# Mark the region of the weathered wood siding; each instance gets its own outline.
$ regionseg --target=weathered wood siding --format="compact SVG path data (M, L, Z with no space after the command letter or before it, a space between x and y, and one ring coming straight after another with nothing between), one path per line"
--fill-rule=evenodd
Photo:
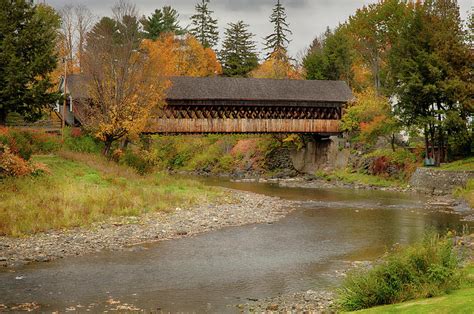
M308 119L165 119L161 118L152 120L145 132L152 133L317 133L332 134L340 132L339 130L340 120Z

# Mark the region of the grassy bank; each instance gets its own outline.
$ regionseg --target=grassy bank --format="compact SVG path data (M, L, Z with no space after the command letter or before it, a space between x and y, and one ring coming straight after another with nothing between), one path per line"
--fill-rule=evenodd
M339 290L337 303L342 310L351 311L366 309L382 305L395 304L417 299L444 296L458 289L467 288L472 288L472 280L468 277L472 269L467 270L462 268L463 261L458 248L455 248L452 236L441 237L436 234L427 234L422 241L407 247L397 247L388 253L370 269L357 270L350 272Z
M384 178L379 176L365 174L356 172L352 172L346 169L347 170L337 170L327 174L321 172L317 172L315 176L325 179L329 181L335 180L351 184L356 184L372 186L377 187L402 187L407 184L398 180L388 178Z
M33 161L46 164L49 173L39 176L29 176L17 178L4 178L0 187L0 235L20 236L47 230L83 226L115 216L135 216L156 211L165 211L171 208L216 200L222 194L219 190L207 187L194 181L174 178L162 173L141 176L131 169L106 160L98 155L67 152L63 152L56 155L33 156Z
M454 162L441 165L440 169L442 170L457 171L474 171L474 157L471 157Z
M467 280L461 289L453 291L451 293L438 297L425 299L421 299L397 304L381 306L355 312L354 313L372 314L393 313L408 313L419 314L438 313L442 314L459 313L473 313L474 295L474 264L466 268Z

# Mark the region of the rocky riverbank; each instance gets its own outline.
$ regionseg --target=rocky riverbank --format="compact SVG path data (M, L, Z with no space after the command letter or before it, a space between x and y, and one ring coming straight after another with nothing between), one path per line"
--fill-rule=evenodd
M16 267L35 262L47 262L69 256L77 256L104 250L123 250L137 244L160 241L192 236L201 233L226 227L257 223L272 223L282 218L295 209L298 203L278 198L233 190L229 190L222 204L214 204L198 206L191 208L175 208L166 213L162 212L149 214L139 217L126 217L92 225L91 227L46 232L23 238L0 237L0 267Z

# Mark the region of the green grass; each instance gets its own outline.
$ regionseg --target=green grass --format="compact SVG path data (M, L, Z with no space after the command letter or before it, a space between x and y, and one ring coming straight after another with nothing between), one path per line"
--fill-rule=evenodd
M449 294L434 298L424 299L396 304L371 308L355 312L354 313L374 314L383 313L388 313L429 314L433 313L444 314L465 313L467 314L474 313L474 288L469 288L467 289L457 290Z
M474 171L474 157L470 157L470 158L463 159L461 160L446 164L443 164L440 168L441 170L458 171Z
M51 173L35 177L7 178L0 183L0 234L12 236L21 236L52 229L69 228L79 226L86 226L94 222L105 220L110 217L131 216L138 216L149 212L166 211L178 206L185 206L217 200L224 193L216 188L211 188L192 180L177 179L162 173L157 173L146 176L139 176L133 169L110 162L97 155L63 152L58 156L34 156L32 161L46 164Z
M350 172L347 170L337 170L330 174L325 176L325 179L333 180L333 179L352 184L355 183L365 185L380 187L398 187L403 186L404 183L400 181L391 179L387 179L377 176L369 175L355 172L355 173Z

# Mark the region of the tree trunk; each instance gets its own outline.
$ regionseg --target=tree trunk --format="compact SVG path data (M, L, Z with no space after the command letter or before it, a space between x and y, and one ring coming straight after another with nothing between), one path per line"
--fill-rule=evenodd
M392 134L391 137L391 147L393 152L395 152L395 134Z
M435 164L437 164L435 149L435 127L432 125L430 125L430 130L431 148L431 157L435 159Z
M127 137L123 139L120 144L120 148L121 150L125 150L127 147L129 143L129 141Z
M425 159L429 159L429 139L427 127L426 125L424 130L425 146Z
M3 110L0 110L0 126L4 126L6 125L7 111Z
M106 139L104 143L105 144L103 152L104 157L105 156L110 157L111 148L113 141L108 139Z

